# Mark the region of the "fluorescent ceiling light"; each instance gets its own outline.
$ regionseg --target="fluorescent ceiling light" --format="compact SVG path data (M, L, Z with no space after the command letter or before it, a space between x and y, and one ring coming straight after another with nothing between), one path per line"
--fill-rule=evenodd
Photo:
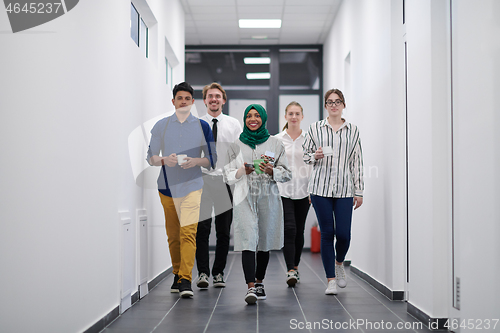
M239 22L239 27L242 28L281 28L281 19L240 19Z
M270 73L248 73L247 72L246 77L248 80L263 79L270 79L271 75Z
M244 63L247 64L270 64L271 60L270 57L245 57L244 59Z

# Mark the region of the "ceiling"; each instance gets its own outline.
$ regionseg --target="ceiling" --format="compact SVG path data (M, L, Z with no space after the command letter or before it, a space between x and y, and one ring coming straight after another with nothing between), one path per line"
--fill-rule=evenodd
M185 45L248 45L293 44L321 44L325 41L342 0L180 0L185 12ZM238 24L238 19L282 19L282 25L281 29L239 29Z

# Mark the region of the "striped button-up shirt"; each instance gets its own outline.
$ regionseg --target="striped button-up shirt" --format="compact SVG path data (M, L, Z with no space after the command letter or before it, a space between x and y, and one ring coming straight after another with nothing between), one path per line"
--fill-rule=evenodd
M327 119L311 124L306 134L303 146L304 156L304 163L313 164L313 171L309 180L308 192L314 195L329 197L340 198L357 196L362 198L364 189L363 174L363 162L360 138L358 128L354 125L349 123L344 120L344 123L338 130L334 131ZM323 159L316 160L314 154L319 147L326 147L327 146L333 147L333 155L324 157Z

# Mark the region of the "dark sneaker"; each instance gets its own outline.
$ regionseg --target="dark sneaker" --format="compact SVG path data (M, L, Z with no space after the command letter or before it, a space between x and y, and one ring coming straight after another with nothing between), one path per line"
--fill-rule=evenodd
M223 278L223 275L224 274L220 273L213 277L213 286L216 288L224 288L225 286L225 282Z
M300 283L300 275L298 270L295 270L296 273L297 283Z
M174 280L172 285L171 288L171 293L178 293L179 291L179 285L178 280L179 282L179 277L176 273L174 276Z
M209 285L208 279L208 275L205 273L200 273L199 277L198 278L197 283L196 283L198 288L207 288Z
M181 297L186 298L192 297L194 294L191 287L191 282L185 279L181 279L180 281L179 279L179 292Z
M288 271L287 274L286 283L287 283L289 287L294 287L295 285L298 281L297 275L296 271L292 270L290 271Z
M251 304L255 304L258 298L256 294L256 288L252 287L253 288L249 288L247 292L245 297L245 301L250 305Z
M266 294L264 289L264 285L261 283L255 283L256 294L258 299L261 300L265 300L266 298Z

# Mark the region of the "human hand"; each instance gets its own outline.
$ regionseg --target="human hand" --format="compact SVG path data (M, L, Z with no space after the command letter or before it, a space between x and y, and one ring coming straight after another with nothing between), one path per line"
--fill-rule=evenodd
M354 209L355 210L361 206L363 202L363 197L356 197L356 195L353 199L353 203Z
M323 152L322 147L319 147L317 151L315 152L314 156L316 160L318 160L324 158L324 156Z
M172 167L176 166L177 164L177 155L174 153L172 153L172 154L164 158L163 158L162 162L163 160L167 166Z
M198 159L196 158L187 157L183 160L185 161L181 164L180 165L182 169L188 169L194 167L198 165Z
M254 166L252 164L246 163L243 165L244 171L245 169L245 174L247 175L254 171Z
M265 173L270 174L268 175L273 176L273 164L269 163L265 161L259 164L259 169Z

